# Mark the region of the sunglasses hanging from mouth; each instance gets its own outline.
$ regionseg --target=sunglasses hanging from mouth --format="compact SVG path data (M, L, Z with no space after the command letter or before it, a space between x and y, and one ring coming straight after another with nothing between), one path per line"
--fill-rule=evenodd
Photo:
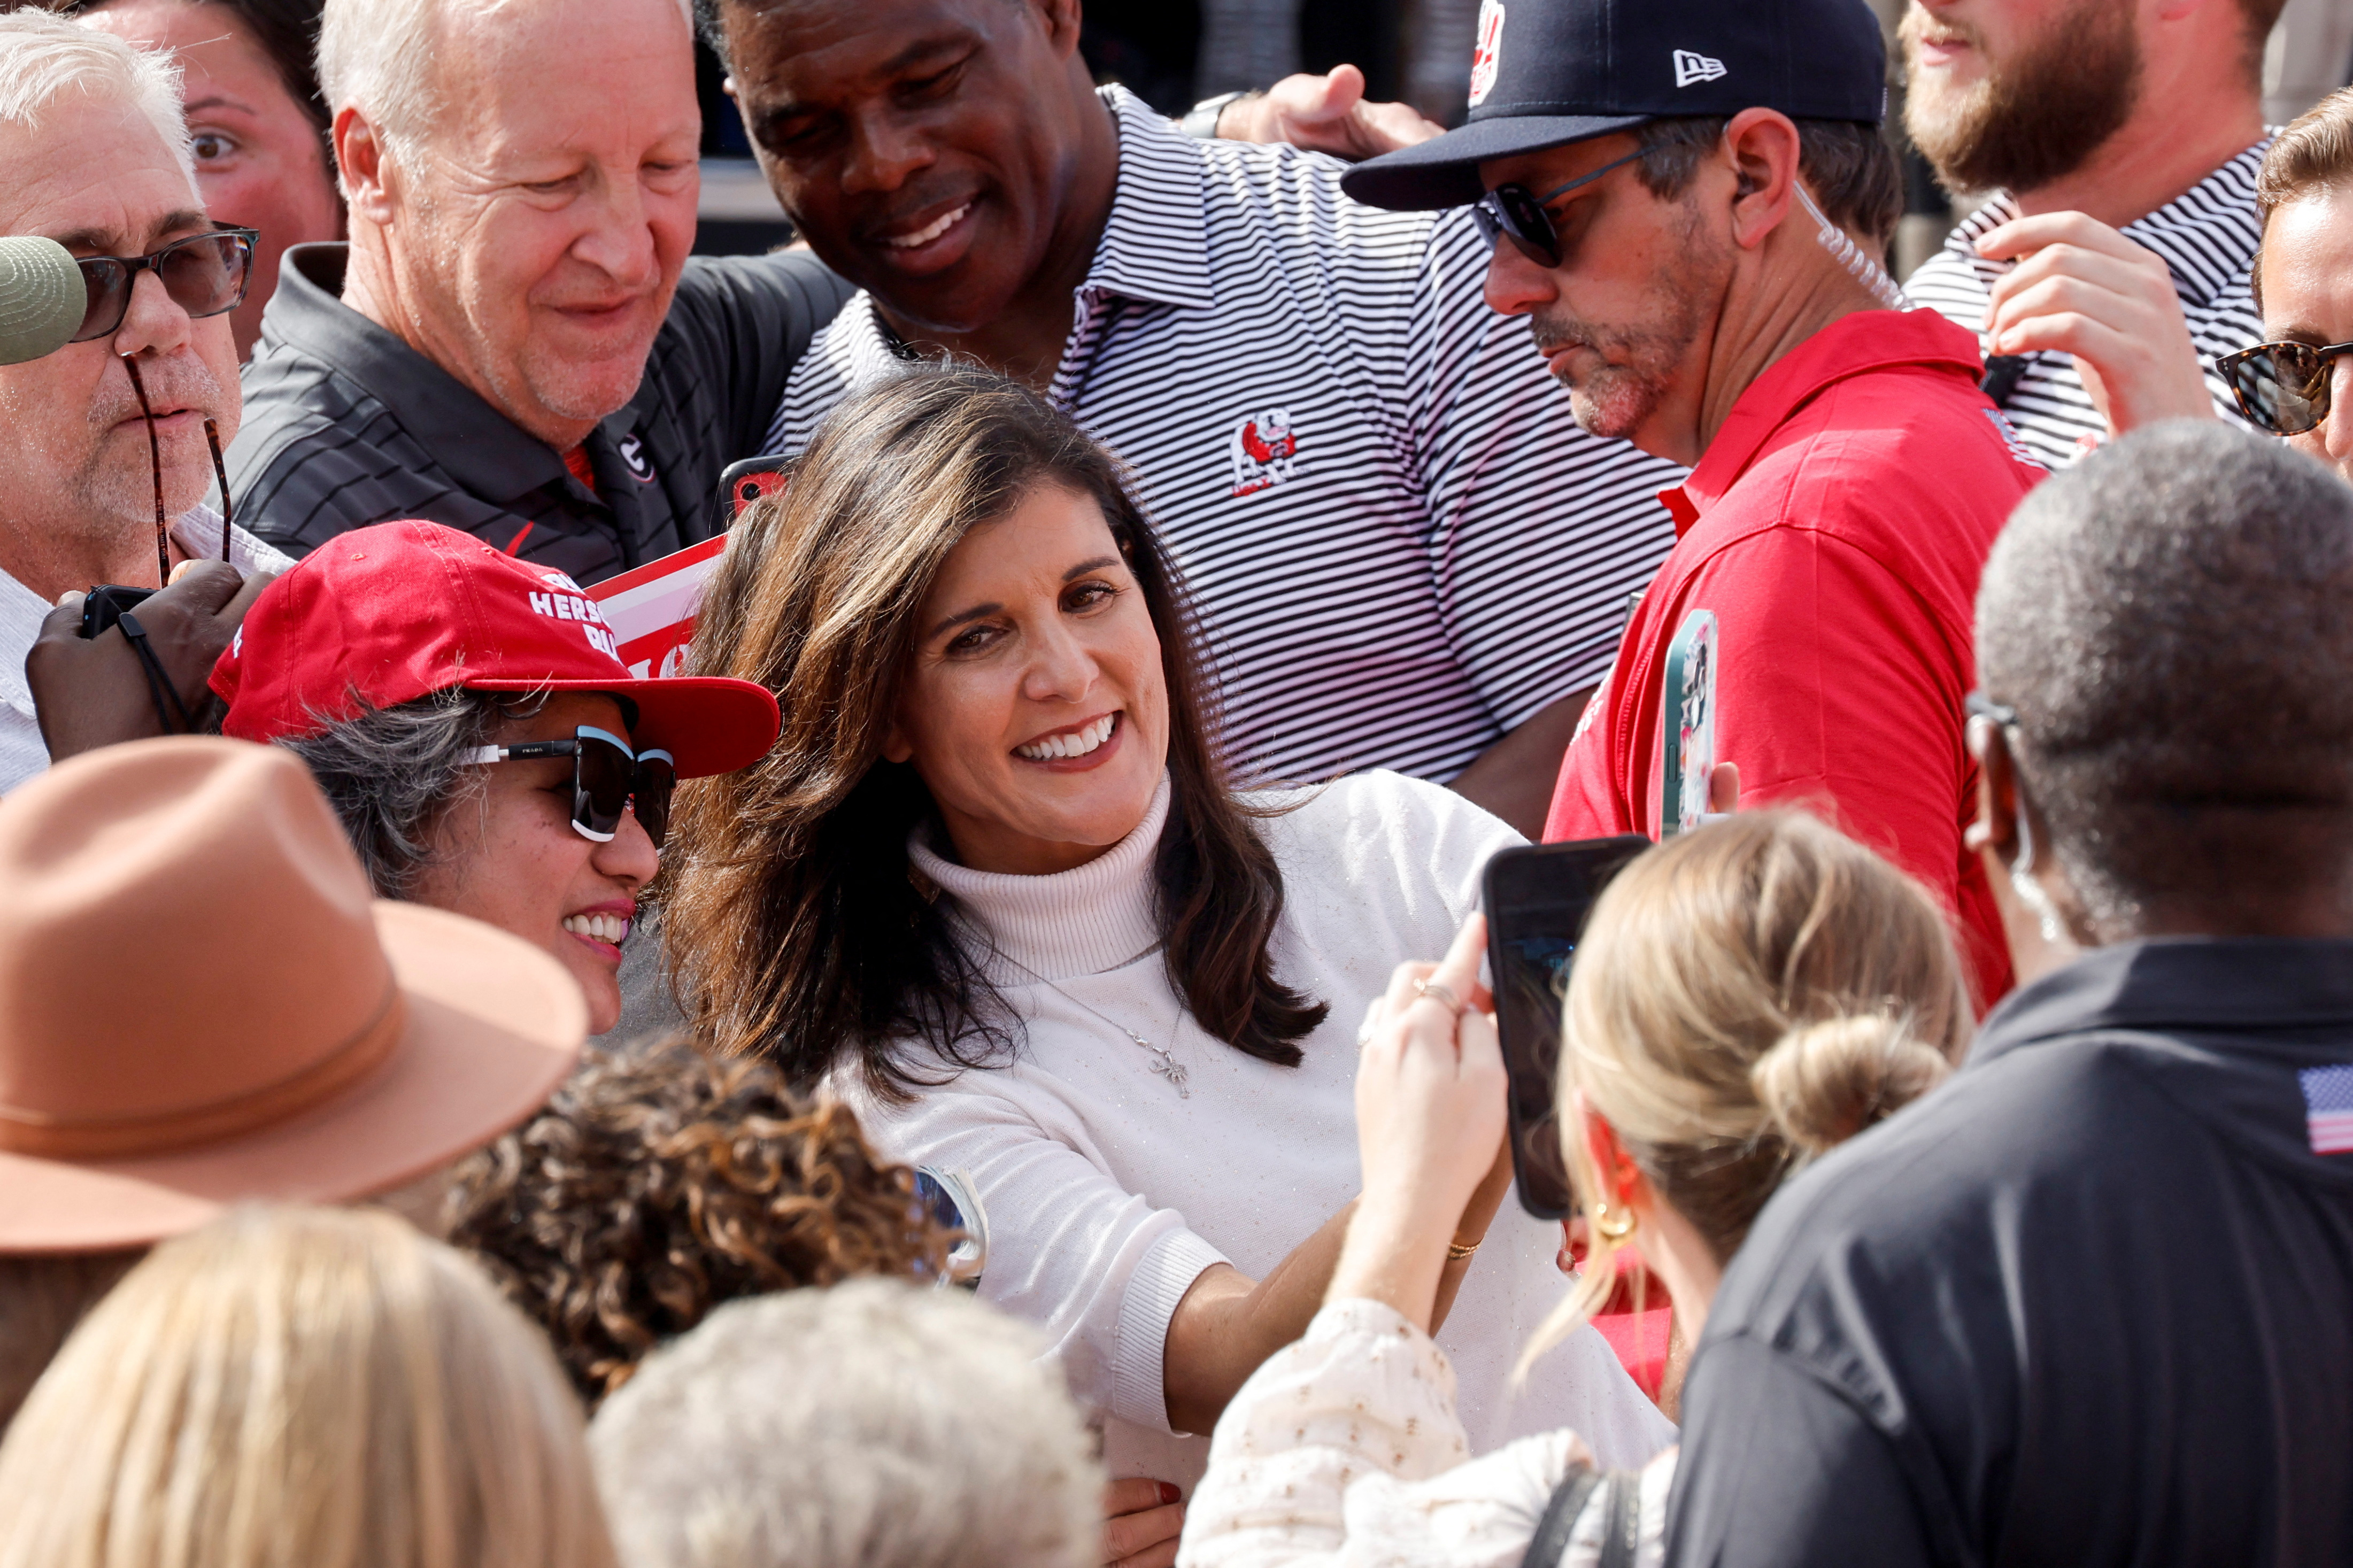
M2263 343L2214 359L2215 369L2223 376L2245 418L2259 428L2283 437L2312 432L2328 419L2333 401L2333 361L2353 351L2353 342L2327 345L2278 342Z
M574 761L571 826L584 837L601 844L615 838L623 815L633 807L636 819L658 851L663 847L676 777L673 756L662 749L633 750L627 742L601 729L581 725L571 739L478 747L459 759L466 764L479 765L568 756Z

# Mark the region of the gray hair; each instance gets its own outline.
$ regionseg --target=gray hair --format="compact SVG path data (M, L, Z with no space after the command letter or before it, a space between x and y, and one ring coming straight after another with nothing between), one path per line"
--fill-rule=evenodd
M1980 684L1989 697L2017 710L2010 734L2024 795L2044 817L2059 863L2104 941L2146 931L2151 914L2188 912L2229 926L2310 889L2345 886L2353 863L2353 489L2284 444L2215 422L2178 420L2137 432L2042 485L2021 506L1994 547L1982 576L1975 624Z
M1099 1560L1103 1474L1080 1416L1036 1331L963 1293L871 1279L730 1303L649 1362L603 1405L590 1429L590 1447L623 1568L1086 1568Z
M45 110L69 92L136 109L160 135L195 194L193 155L182 101L180 68L170 50L137 48L117 37L36 8L0 14L0 121L37 128Z
M515 698L452 688L406 703L364 711L358 717L328 724L314 734L277 740L304 761L339 816L379 897L399 900L410 897L416 879L432 858L431 839L435 827L461 795L479 784L479 775L469 772L468 754L489 742L495 728L517 710Z
M317 59L320 86L331 119L347 107L357 108L389 148L411 145L444 106L435 66L438 54L437 36L443 11L454 0L325 0L321 16ZM693 0L674 0L691 31L694 26ZM480 7L486 0L458 0Z

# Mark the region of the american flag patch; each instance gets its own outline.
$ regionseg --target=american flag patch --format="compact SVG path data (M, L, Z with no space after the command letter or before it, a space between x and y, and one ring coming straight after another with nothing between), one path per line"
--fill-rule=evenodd
M2317 1154L2353 1153L2353 1064L2304 1069L2299 1074L2300 1088L2307 1108L2307 1124L2310 1145Z

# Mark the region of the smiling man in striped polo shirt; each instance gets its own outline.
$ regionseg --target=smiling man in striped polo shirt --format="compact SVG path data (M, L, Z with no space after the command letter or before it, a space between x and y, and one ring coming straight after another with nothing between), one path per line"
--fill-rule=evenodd
M705 20L731 63L734 90L772 186L819 257L865 290L816 342L787 385L773 444L797 452L844 393L929 353L964 353L1047 390L1134 467L1142 498L1183 560L1219 664L1230 749L1242 766L1300 779L1379 765L1448 783L1527 830L1540 823L1549 782L1585 696L1607 667L1630 595L1650 578L1672 540L1656 496L1681 470L1579 430L1518 323L1491 315L1480 298L1487 248L1468 215L1396 214L1360 206L1339 191L1340 163L1285 148L1194 141L1122 89L1094 89L1079 53L1076 0L717 0Z

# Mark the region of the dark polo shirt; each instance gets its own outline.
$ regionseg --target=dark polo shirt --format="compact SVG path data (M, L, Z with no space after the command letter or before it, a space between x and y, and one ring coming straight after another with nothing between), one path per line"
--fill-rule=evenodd
M1800 1173L1770 1201L1721 1283L1691 1366L1668 1529L1668 1563L1717 1568L1844 1564L2175 1568L2353 1563L2353 942L2156 940L2103 949L2017 992L1989 1016L1965 1065L1947 1084Z
M341 301L346 246L319 243L289 250L254 358L243 374L244 419L227 458L241 521L267 542L296 556L348 530L392 519L424 518L462 530L588 584L712 536L725 527L717 488L726 465L757 454L790 372L818 329L830 320L851 289L807 252L688 261L636 395L591 431L584 446L596 481L593 491L572 475L560 454L511 422L434 363Z

